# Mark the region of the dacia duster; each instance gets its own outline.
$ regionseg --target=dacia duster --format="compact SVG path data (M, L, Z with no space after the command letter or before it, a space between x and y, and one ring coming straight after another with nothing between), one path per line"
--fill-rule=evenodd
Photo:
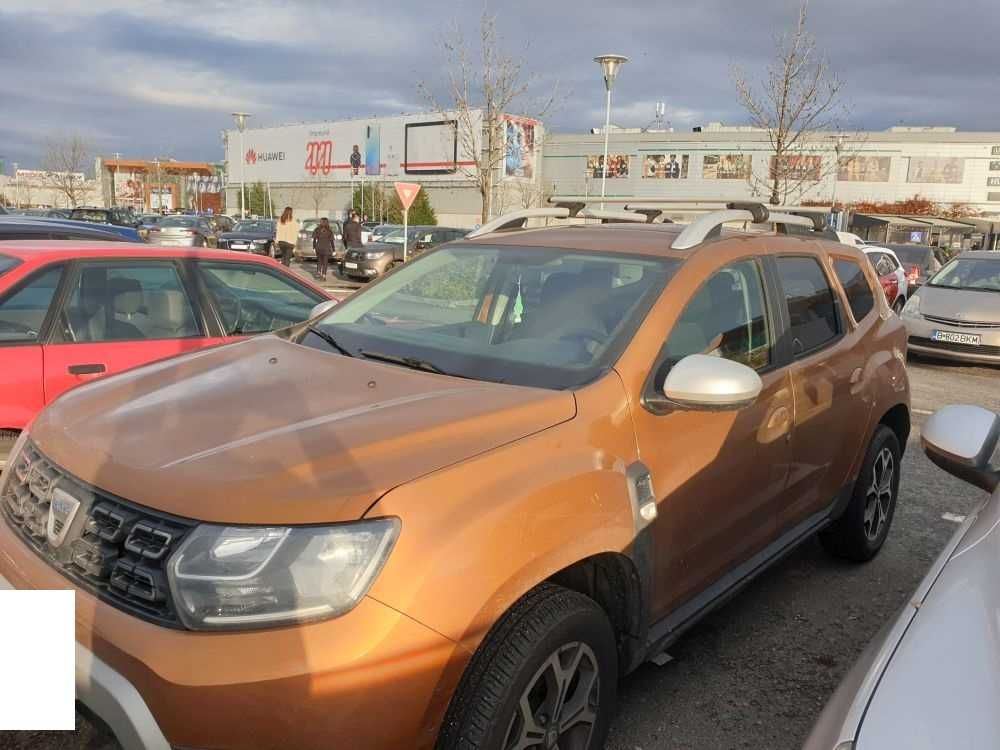
M813 234L787 233L801 219L756 206L711 213L687 226L627 223L492 231L525 218L488 225L468 239L433 250L302 326L139 368L72 390L40 414L18 441L0 487L0 587L76 589L77 699L108 724L126 748L455 748L592 750L604 745L619 680L794 546L817 532L830 552L859 562L873 558L885 541L893 516L910 419L904 332L860 251ZM778 230L758 233L720 229L730 221L774 223Z

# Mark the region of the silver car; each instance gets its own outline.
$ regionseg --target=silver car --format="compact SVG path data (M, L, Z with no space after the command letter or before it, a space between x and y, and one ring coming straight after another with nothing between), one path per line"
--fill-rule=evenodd
M958 529L895 622L888 624L867 648L830 699L802 750L879 750L911 748L1000 748L1000 669L1000 585L997 581L997 563L1000 553L1000 468L990 463L1000 435L1000 416L978 406L946 406L928 419L922 433L923 448L935 465L992 494Z
M320 223L320 218L310 218L302 221L296 245L293 252L295 258L299 260L307 259L316 260L316 253L313 247L313 233ZM334 232L334 249L333 260L338 261L344 256L341 222L331 219L329 222Z
M924 285L911 295L901 314L908 333L908 345L911 352L972 362L1000 364L1000 252L977 251L964 253L949 262Z
M168 246L193 247L215 247L217 243L217 233L213 225L205 217L191 216L167 216L149 229L147 240L150 244Z

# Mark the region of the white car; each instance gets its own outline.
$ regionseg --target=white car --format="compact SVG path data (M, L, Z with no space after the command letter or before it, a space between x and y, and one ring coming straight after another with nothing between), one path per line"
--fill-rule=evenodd
M897 314L901 312L909 296L909 284L906 273L901 262L895 252L888 248L871 245L865 245L860 248L868 257L879 277L881 285L886 292L887 300L890 306Z

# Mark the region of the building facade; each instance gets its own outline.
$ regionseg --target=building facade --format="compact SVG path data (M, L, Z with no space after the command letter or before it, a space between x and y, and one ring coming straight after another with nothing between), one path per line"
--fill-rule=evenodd
M98 177L102 205L132 207L137 213L190 209L201 212L222 212L224 208L223 192L225 180L223 166L202 162L183 162L170 159L145 160L108 158L101 157L96 160L95 173Z
M0 175L0 201L8 205L23 208L72 208L74 203L78 205L91 205L100 199L100 187L97 181L88 179L83 173L53 173L40 170L18 169L11 175ZM61 186L69 186L71 191L64 190ZM70 191L75 199L70 200Z

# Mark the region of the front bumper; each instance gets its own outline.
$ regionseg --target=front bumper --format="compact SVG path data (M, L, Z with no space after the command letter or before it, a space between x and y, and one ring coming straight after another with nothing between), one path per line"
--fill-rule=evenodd
M1000 328L979 328L972 326L957 326L942 322L922 318L903 317L908 336L908 349L912 352L929 356L939 357L980 364L1000 364ZM980 344L972 344L937 341L932 338L935 331L944 331L950 333L979 335Z
M372 749L432 748L449 700L469 656L453 642L372 598L365 598L351 613L336 619L301 626L222 634L170 629L140 620L101 602L86 592L76 589L77 698L108 724L126 749L139 748L298 748L363 747ZM7 525L0 520L0 575L12 588L65 589L74 587L18 539Z
M345 257L341 262L341 274L348 277L373 279L383 274L391 259L387 258L382 258L375 260L370 260ZM347 264L355 264L357 268L350 268Z

